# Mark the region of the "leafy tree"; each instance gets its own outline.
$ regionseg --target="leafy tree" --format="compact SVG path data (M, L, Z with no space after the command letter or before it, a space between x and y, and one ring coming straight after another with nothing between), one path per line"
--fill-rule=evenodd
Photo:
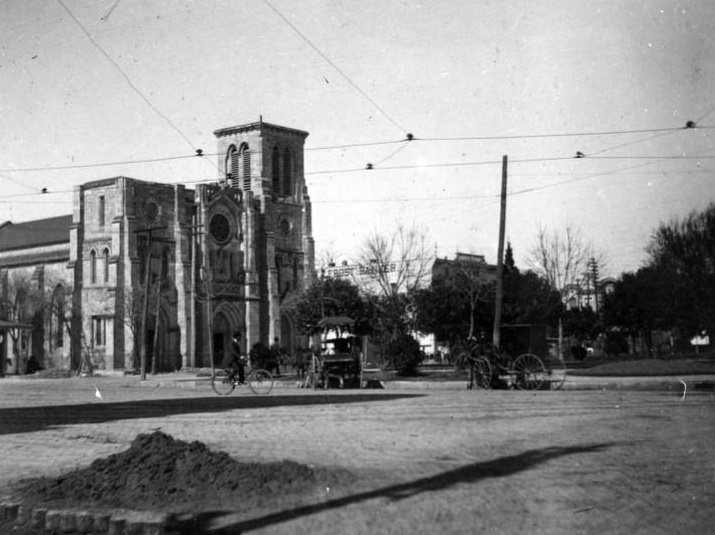
M455 281L447 281L440 279L435 279L429 288L419 290L413 293L416 310L416 328L421 331L434 333L438 340L445 341L451 346L457 345L469 336L473 336L479 331L489 331L493 323L494 299L493 285L482 284L472 280L473 285L470 289L470 280L458 269Z
M391 359L392 365L399 375L410 375L415 373L417 367L420 363L423 356L418 342L414 337L407 333L401 333L388 343L387 352Z
M413 295L417 311L416 327L419 331L433 333L438 340L446 342L452 347L466 337L469 330L469 307L464 293L455 291L453 287L440 280L436 280L429 288L417 290Z
M691 214L682 220L661 224L655 232L648 247L650 258L648 264L634 273L624 273L616 284L613 293L606 296L602 311L605 324L612 330L624 331L634 342L636 338L643 340L649 349L653 349L652 331L657 330L669 331L684 344L695 334L705 330L712 334L715 330L715 203L711 203L705 211Z
M711 203L703 212L698 213L694 212L682 220L661 224L654 234L648 248L650 259L649 266L657 272L660 279L664 284L657 293L661 302L667 297L672 299L667 309L671 314L667 321L686 336L694 335L704 329L711 333L715 332L715 203ZM664 297L663 291L671 294Z
M588 339L595 339L598 334L604 330L598 314L589 307L580 309L573 309L565 311L562 316L563 331L566 336L571 336L580 341Z
M523 323L555 325L563 309L559 293L554 288L546 279L534 272L529 270L522 273L515 264L511 244L508 243L505 253L503 277L504 294L502 312L502 322L506 324L519 324Z
M330 316L348 316L356 321L355 328L357 334L365 334L370 331L370 323L371 319L365 302L361 296L357 287L347 279L329 278L322 278L314 281L312 285L303 293L296 306L296 318L301 331L307 334L315 334L321 331L319 323L322 318Z

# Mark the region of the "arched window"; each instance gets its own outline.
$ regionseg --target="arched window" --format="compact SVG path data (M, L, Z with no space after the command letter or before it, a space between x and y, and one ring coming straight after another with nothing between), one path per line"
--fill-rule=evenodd
M168 280L169 268L169 258L170 252L168 247L164 247L162 252L161 265L161 280L164 281Z
M277 277L276 283L279 292L282 292L281 281L282 283L281 270L281 260L280 255L276 255L275 258L275 266Z
M233 188L238 188L239 184L239 154L235 145L231 145L227 152L225 163L225 173L227 180Z
M239 151L240 155L241 169L240 168L243 188L244 191L251 191L251 164L250 151L248 146L245 142L241 146Z
M104 284L109 282L109 256L110 258L109 249L105 248L103 252L103 280Z
M299 260L296 256L293 261L293 271L292 275L293 275L292 285L294 290L298 290L299 280Z
M287 148L283 156L283 194L287 196L291 195L293 187L292 182L292 156L290 151Z
M14 312L15 320L20 323L25 322L27 315L26 305L27 297L24 288L17 291L15 298L15 308Z
M58 283L53 292L51 306L51 334L50 343L54 344L54 348L59 348L63 347L64 339L64 329L65 307L64 298L65 300L64 288Z
M90 283L95 284L97 280L97 255L95 250L90 251Z
M281 194L280 185L280 155L278 147L274 147L272 154L272 188L274 196L278 196Z

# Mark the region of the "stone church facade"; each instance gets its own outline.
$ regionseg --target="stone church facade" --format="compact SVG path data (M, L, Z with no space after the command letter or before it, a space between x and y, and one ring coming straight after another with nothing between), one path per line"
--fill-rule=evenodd
M107 370L136 370L143 349L150 371L170 371L182 368L210 366L230 350L231 336L240 332L246 352L258 341L269 346L275 338L292 354L304 341L293 320L294 303L314 274L314 247L311 224L311 205L304 177L303 150L307 132L261 122L217 130L220 176L216 183L194 188L118 177L85 183L76 189L71 216L0 226L0 318L10 322L0 346L6 373L23 373L25 360L32 354L44 368L76 369L87 355L96 367Z

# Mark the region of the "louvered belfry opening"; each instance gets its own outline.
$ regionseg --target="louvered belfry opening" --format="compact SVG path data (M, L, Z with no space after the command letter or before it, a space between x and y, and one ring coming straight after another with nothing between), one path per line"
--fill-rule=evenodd
M251 191L251 163L250 152L249 148L247 144L243 143L240 150L241 170L243 189L245 191Z
M286 196L290 196L292 193L292 159L290 150L286 149L284 154L283 165L283 194Z
M275 197L281 194L280 185L280 153L278 147L274 147L272 153L272 190Z
M231 145L228 150L226 157L225 173L228 181L230 182L231 187L237 189L239 186L239 154L235 145Z

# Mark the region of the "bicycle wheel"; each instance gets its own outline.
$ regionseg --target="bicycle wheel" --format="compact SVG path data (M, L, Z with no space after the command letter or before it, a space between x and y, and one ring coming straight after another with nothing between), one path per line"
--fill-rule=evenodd
M228 395L235 389L236 383L234 375L224 370L216 370L212 378L211 384L212 388L217 395Z
M473 380L475 385L479 388L487 389L491 387L492 372L491 365L488 359L484 356L480 356L475 359L473 367Z
M516 387L521 390L535 390L540 389L547 376L546 370L540 358L532 354L524 354L517 357L513 363L511 369L512 378Z
M268 371L259 369L260 370L253 370L248 379L248 385L253 394L266 395L271 392L274 382L272 375Z
M563 358L555 357L546 360L545 364L547 371L547 375L546 380L549 382L550 390L558 390L562 388L566 379L567 370Z

